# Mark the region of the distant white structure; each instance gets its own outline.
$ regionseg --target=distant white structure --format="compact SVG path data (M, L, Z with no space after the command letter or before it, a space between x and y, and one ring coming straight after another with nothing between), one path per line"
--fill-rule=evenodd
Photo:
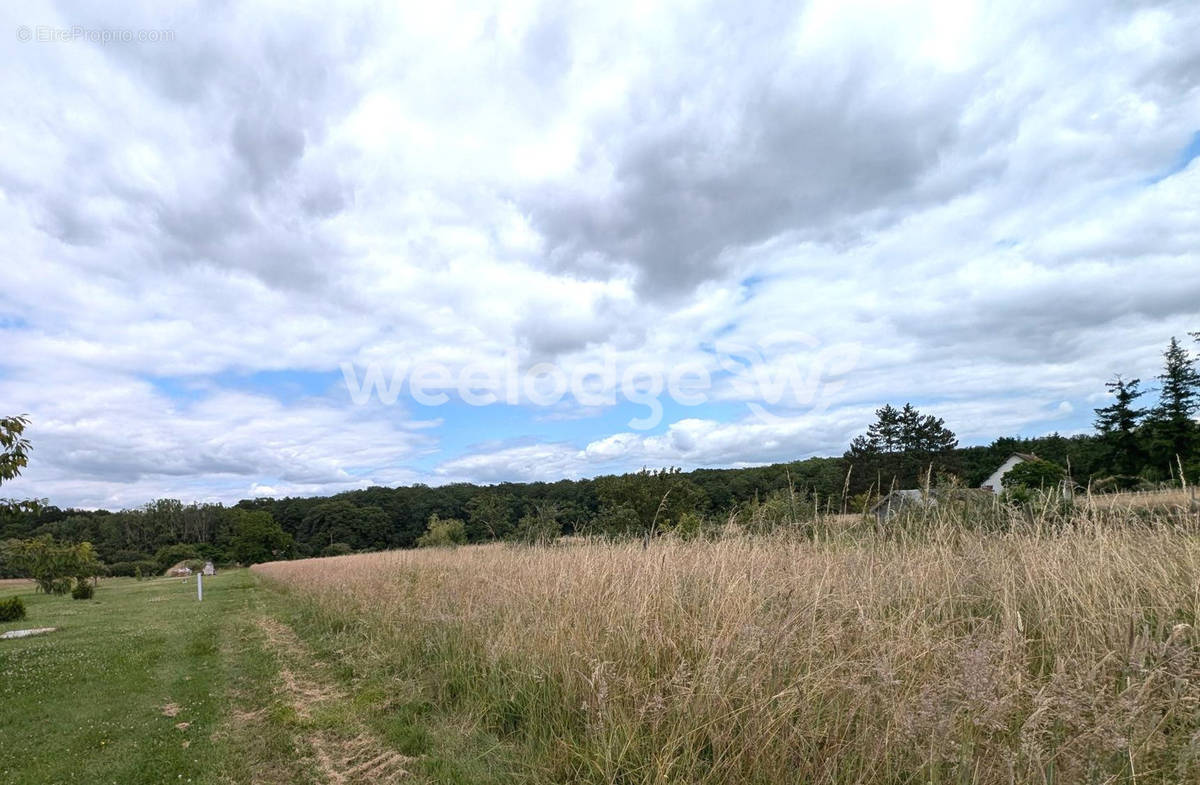
M205 576L214 576L216 571L212 560L205 563L201 573Z
M883 497L871 508L870 512L881 524L899 515L920 510L930 511L940 507L959 507L970 506L974 508L989 507L995 503L993 496L985 490L961 488L934 488L932 489L906 489L893 491Z
M1039 460L1036 455L1021 453L1013 453L1002 463L1000 467L982 483L980 487L997 495L1001 494L1005 490L1003 479L1010 470L1020 463Z

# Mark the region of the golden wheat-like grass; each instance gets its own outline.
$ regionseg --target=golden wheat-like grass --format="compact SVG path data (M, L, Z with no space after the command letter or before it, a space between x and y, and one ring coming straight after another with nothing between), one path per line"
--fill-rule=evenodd
M524 750L531 780L639 783L844 782L1188 782L1200 774L1200 651L1192 624L1200 607L1200 547L1194 516L1138 523L1080 515L1068 524L989 535L936 526L927 536L898 538L884 532L817 543L788 534L685 543L666 539L649 545L585 542L543 549L499 545L383 553L262 565L258 572L307 603L342 636L341 649L361 670L390 669L417 681L435 704L481 723Z
M1081 497L1080 503L1100 509L1135 510L1152 509L1176 509L1187 510L1195 507L1200 500L1194 488L1170 488L1157 490L1106 494L1090 494Z

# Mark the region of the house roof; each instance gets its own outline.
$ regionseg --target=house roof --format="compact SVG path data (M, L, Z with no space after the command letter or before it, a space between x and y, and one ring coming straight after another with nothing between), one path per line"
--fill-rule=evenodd
M906 501L913 500L919 500L924 492L919 489L906 489L904 490L895 490L883 496L870 508L870 512L874 513L883 508L900 500Z
M992 493L974 488L934 488L927 491L923 489L906 489L893 491L883 497L870 509L870 513L875 513L890 506L900 506L914 502L922 502L928 499L935 501L965 501L973 499L992 501Z

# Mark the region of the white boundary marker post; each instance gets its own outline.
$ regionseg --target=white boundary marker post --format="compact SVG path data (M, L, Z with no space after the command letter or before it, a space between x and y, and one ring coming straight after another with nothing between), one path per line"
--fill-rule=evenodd
M202 572L197 572L197 591L198 601L203 601L203 589Z

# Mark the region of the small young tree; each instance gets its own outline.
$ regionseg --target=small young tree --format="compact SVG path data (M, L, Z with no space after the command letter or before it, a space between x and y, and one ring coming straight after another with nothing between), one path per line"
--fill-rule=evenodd
M10 550L10 557L22 572L35 580L40 590L45 593L64 594L71 590L74 583L87 581L99 574L100 564L90 543L71 544L59 542L47 535L33 539L18 541Z
M0 622L18 621L25 618L26 614L26 610L23 602L19 596L16 596L0 600Z

